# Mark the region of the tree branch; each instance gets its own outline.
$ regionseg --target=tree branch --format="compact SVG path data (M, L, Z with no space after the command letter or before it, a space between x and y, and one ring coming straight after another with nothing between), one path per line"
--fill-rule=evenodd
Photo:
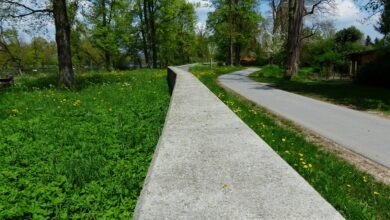
M322 3L323 3L323 0L319 0L319 1L312 5L310 12L309 10L308 12L306 8L304 9L305 13L304 16L305 16L309 15L314 14L316 8Z
M18 14L8 14L9 17L16 18L20 18L28 16L33 14L40 13L50 13L54 12L50 9L34 9L23 4L18 2L7 0L0 0L0 3L4 3L10 5L10 6L14 6L19 7L27 11L26 13Z

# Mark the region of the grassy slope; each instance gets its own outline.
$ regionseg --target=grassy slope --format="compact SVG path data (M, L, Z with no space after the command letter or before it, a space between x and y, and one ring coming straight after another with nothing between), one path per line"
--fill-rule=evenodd
M348 219L390 219L390 187L375 181L371 176L359 171L353 166L342 160L333 154L325 151L316 145L305 140L303 134L296 129L289 122L279 120L264 109L257 106L251 102L242 99L234 94L223 89L216 82L218 75L231 71L233 70L226 67L212 70L206 67L197 66L191 70L195 75L262 138L285 160L298 172L328 201L343 215Z
M262 70L251 75L252 79L262 82L271 83L275 86L281 89L323 100L329 101L338 104L346 105L359 110L372 110L381 112L387 115L390 115L390 90L385 88L369 87L370 86L357 85L348 80L309 80L305 75L308 69L307 68L300 72L300 76L294 78L290 81L282 79L283 69L275 66L264 66Z
M91 74L86 74L78 78L78 88L74 91L59 90L49 85L56 82L54 77L27 77L18 79L18 84L12 88L0 90L0 219L58 218L97 219L105 218L114 219L129 219L132 214L165 119L170 97L165 79L166 73L162 70L136 70L138 71Z

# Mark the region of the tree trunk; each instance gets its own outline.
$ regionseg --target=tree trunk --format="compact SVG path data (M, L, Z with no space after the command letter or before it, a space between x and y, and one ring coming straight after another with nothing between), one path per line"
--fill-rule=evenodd
M152 0L148 5L148 10L150 26L149 25L150 31L150 40L152 56L152 64L153 68L157 68L157 60L158 56L157 51L157 40L156 36L155 15L155 6Z
M291 77L298 74L300 55L300 51L301 35L303 23L303 17L305 16L304 5L304 0L289 0L289 23L288 28L287 51L287 55L286 66L285 79L291 79Z
M146 65L149 67L149 55L147 41L147 29L146 25L147 23L147 19L146 10L142 10L141 8L142 8L141 4L139 4L140 9L139 16L141 23L141 29L140 29L142 40L142 44L145 60ZM145 9L145 0L144 3L143 9Z
M235 48L235 65L240 65L240 60L241 48L240 44L236 43Z
M59 77L59 85L65 87L73 87L75 84L71 55L70 32L70 27L68 19L67 11L66 2L65 0L53 0L53 12L54 16L56 33L57 53L58 57Z

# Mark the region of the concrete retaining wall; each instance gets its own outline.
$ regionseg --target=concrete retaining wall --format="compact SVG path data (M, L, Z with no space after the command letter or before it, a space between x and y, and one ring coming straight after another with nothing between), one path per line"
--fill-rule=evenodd
M342 219L341 215L326 201L297 173L223 103L197 79L192 74L182 69L171 66L168 77L174 87L170 106L163 131L161 136L140 197L135 212L134 219Z

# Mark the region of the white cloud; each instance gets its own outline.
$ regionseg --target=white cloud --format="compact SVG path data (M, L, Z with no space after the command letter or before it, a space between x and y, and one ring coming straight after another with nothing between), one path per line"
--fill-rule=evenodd
M333 15L331 17L335 22L336 28L339 29L345 28L353 25L355 26L367 35L369 35L372 37L381 37L381 34L377 32L374 28L374 26L378 20L379 16L374 16L369 19L366 19L370 16L365 12L360 10L356 4L351 0L336 0L336 3Z

